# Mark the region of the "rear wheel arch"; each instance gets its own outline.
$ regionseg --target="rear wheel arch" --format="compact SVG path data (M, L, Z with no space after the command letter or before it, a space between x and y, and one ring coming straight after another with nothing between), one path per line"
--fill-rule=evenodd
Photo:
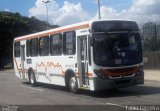
M32 71L33 73L33 70L34 69L30 68L28 70L28 77L30 80L30 75Z
M36 86L37 84L35 74L32 68L29 68L28 71L28 75L29 81L32 86Z

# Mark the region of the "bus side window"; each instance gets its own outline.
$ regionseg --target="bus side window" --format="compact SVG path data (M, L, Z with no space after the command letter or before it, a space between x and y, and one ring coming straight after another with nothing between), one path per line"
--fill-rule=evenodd
M53 55L62 55L62 34L57 34L55 35L51 35L50 38L50 54Z
M39 56L38 55L38 38L33 38L35 39L31 39L30 42L30 53L31 57Z
M14 46L14 51L15 57L20 57L20 42L16 42Z
M76 43L76 36L75 31L70 31L72 32L65 32L63 35L63 54L66 55L71 55L75 54L75 51L76 47L75 49Z
M39 38L39 55L42 56L48 56L49 54L49 36L45 36L47 37L43 37Z
M26 54L28 58L30 55L30 40L27 40L26 43Z

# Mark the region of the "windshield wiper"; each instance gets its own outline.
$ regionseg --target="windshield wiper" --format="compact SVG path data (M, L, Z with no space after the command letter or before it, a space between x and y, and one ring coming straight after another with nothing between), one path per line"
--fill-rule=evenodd
M93 32L93 34L106 34L108 32Z
M117 33L129 33L131 31L112 31L107 33L110 33L108 34Z

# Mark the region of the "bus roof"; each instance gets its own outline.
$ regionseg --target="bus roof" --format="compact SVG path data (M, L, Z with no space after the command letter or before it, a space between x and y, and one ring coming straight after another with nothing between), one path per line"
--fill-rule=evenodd
M69 31L80 29L85 28L89 28L89 22L81 22L83 23L79 23L65 26L61 27L48 30L35 33L31 34L18 37L15 38L14 41L18 41L25 40L33 38L42 37L48 35L56 34L64 32Z
M133 21L131 20L117 19L106 19L108 20L103 19L101 20L95 20L83 22L74 24L61 27L48 30L35 33L31 34L18 37L15 38L14 41L18 41L25 40L33 38L42 37L48 35L56 34L68 31L71 31L84 28L89 28L93 22L104 21Z

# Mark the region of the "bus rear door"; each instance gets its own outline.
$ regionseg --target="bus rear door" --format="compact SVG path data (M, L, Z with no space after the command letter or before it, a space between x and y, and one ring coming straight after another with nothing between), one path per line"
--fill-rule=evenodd
M25 62L24 64L25 60L25 45L21 45L20 47L20 51L21 61L21 78L24 79L25 79L25 67L24 69Z

